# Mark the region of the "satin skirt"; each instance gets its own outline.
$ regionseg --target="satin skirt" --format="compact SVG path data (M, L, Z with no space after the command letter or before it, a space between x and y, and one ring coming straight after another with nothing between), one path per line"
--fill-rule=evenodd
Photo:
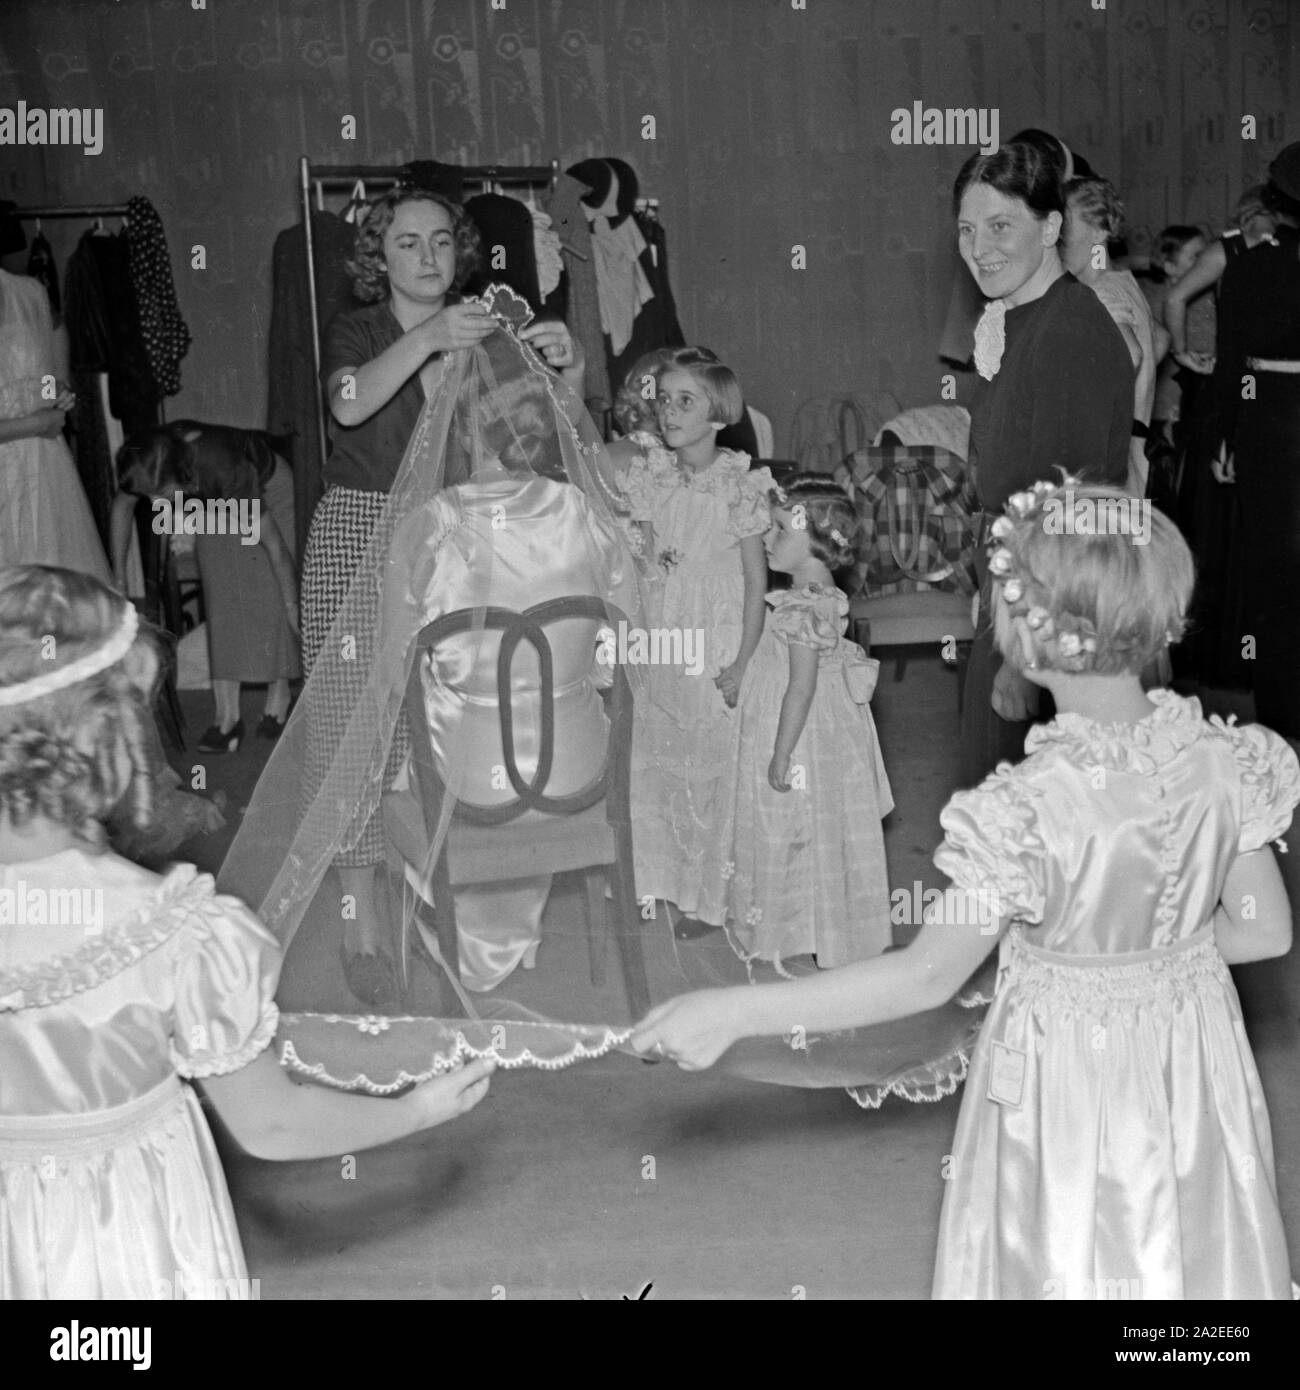
M1073 956L1036 949L1014 928L1002 943L997 996L982 1030L966 1087L945 1190L933 1293L943 1299L1290 1299L1291 1277L1277 1193L1268 1114L1229 972L1207 927L1179 945L1118 958Z
M0 1116L0 1299L83 1300L98 1299L248 1299L251 1295L234 1215L217 1153L194 1090L173 1078L125 1105L86 1114Z

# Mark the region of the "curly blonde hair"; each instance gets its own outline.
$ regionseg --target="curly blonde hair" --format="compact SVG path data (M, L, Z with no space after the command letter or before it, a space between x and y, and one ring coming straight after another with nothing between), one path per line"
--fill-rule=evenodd
M389 292L384 246L384 239L400 206L412 202L428 202L444 208L450 216L454 241L455 261L454 289L459 290L483 264L483 248L477 227L461 205L436 192L417 188L397 188L375 200L358 227L353 257L345 267L352 281L354 297L365 303L379 303Z
M143 629L122 659L97 674L31 702L0 707L0 816L17 828L40 816L72 830L84 843L100 849L106 842L104 822L122 803L133 826L147 826L152 812L152 787L144 737L149 713L146 690L160 668L155 640ZM0 572L0 688L45 675L94 651L120 626L127 602L90 576L47 566L19 566Z
M1176 525L1150 503L1113 488L1083 485L1071 479L1057 488L1038 488L1041 495L1019 494L1011 499L1007 516L995 523L992 558L994 638L1001 653L1015 666L1022 662L1015 619L1023 617L1036 668L1103 675L1140 674L1154 657L1183 636L1194 583L1193 558ZM1150 533L1133 524L1133 508L1142 506ZM1064 518L1086 516L1089 524L1071 526Z

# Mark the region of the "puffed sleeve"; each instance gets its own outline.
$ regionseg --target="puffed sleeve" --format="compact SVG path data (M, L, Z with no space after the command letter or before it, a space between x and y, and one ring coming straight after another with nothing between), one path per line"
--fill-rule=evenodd
M1246 725L1229 728L1242 789L1239 853L1253 852L1280 838L1290 826L1295 808L1300 802L1300 761L1282 737L1261 725Z
M750 469L745 466L737 468L734 491L728 506L727 529L729 533L742 538L764 534L771 524L769 494L776 485L768 468Z
M934 863L958 888L979 894L981 904L988 904L991 916L1008 916L1030 925L1042 923L1045 904L1045 848L1040 834L1031 793L1010 768L1000 769L973 790L955 793L939 816L946 836L934 855Z
M198 875L187 892L187 921L179 936L172 1038L172 1062L183 1077L225 1075L247 1065L272 1042L280 1018L273 998L281 968L282 954L274 937L239 899L216 893L210 875Z
M840 593L816 595L789 591L778 591L767 598L774 608L767 625L782 643L811 647L819 652L835 651L847 625L848 600Z

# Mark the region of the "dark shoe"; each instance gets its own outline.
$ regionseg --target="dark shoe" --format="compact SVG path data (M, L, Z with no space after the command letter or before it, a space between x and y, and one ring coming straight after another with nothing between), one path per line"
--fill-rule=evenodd
M692 917L681 917L674 926L674 935L678 941L690 941L698 939L720 930L719 926L702 922Z
M223 732L218 725L210 726L202 735L198 744L199 751L214 753L234 753L238 751L242 743L245 733L244 723L241 718L229 731Z
M264 713L257 728L257 735L259 739L275 741L282 734L287 722L287 716L283 719L278 719L274 716Z
M388 955L373 953L350 954L344 945L339 953L349 989L358 1000L369 1008L380 1010L393 1007L398 1001L398 990L394 963Z

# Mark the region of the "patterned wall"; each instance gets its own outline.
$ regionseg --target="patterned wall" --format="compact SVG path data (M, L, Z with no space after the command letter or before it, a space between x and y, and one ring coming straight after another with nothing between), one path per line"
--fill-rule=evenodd
M909 105L998 107L1003 137L1032 122L1058 131L1121 187L1139 242L1169 220L1223 221L1237 190L1258 177L1277 147L1300 136L1300 8L1281 0L1104 0L982 0L785 0L55 0L5 0L0 36L0 105L104 107L107 139L98 158L67 149L4 149L0 195L24 202L153 199L167 226L181 304L196 337L171 413L249 425L262 421L271 242L295 216L296 161L389 163L429 155L452 161L524 163L611 153L629 159L662 207L684 331L732 360L752 401L773 416L780 444L799 400L819 391L890 389L911 404L937 396L935 349L954 267L947 191L967 149L890 144L891 109ZM209 268L190 271L188 247L205 244ZM62 256L81 229L49 229ZM1241 140L1242 114L1256 116L1258 140ZM341 139L341 117L357 116L357 139ZM791 269L792 246L807 247L807 269ZM642 139L643 117L655 117L655 140Z

